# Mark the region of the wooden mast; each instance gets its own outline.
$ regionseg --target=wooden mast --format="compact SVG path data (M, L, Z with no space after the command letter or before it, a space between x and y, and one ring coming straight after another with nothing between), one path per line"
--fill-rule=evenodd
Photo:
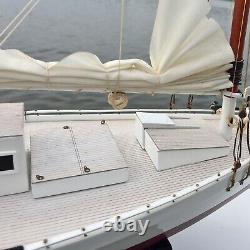
M230 79L233 82L234 86L232 90L232 92L238 92L238 87L241 83L242 71L244 62L243 57L244 48L247 29L249 12L250 4L250 0L235 0L235 3L233 17L230 42L232 48L234 52L235 58L234 66L229 72L231 76Z
M238 94L239 88L238 88L241 83L242 77L242 72L244 63L243 56L245 41L246 34L248 21L249 10L250 4L250 0L235 0L233 19L232 23L230 43L234 53L236 61L232 62L233 66L228 72L230 75L230 79L234 86L223 93L223 100L221 117L219 127L220 134L227 140L230 140L232 136L233 122L234 115L235 113L236 101Z

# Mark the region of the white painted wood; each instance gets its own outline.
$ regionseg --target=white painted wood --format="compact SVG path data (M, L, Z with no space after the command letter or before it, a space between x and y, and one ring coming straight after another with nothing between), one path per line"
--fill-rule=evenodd
M28 171L24 146L24 107L22 103L13 104L7 103L9 104L0 104L0 120L1 118L0 127L0 157L9 156L13 156L13 161L14 169L6 171L0 171L0 196L18 193L24 192L29 190Z
M59 126L41 131L39 134L31 137L31 153L32 173L31 177L32 181L32 192L34 197L37 198L87 189L99 187L124 182L128 180L128 167L113 137L107 124L103 124L95 121L89 121L79 126L75 125L69 126ZM89 173L84 171L85 165L89 169ZM42 176L42 180L38 180L37 176Z
M0 156L9 155L13 155L14 163L14 170L9 171L5 172L5 171L0 174L0 196L19 193L24 192L29 190L28 172L26 160L26 155L25 155L23 138L21 135L16 137L10 137L0 138Z
M135 134L138 141L143 149L145 149L145 132L144 130L148 128L172 128L176 126L175 122L166 114L162 113L156 113L140 112L136 112L136 118Z
M212 131L201 129L182 129L178 130L160 129L145 129L145 147L146 151L150 157L156 168L159 171L190 164L196 163L207 160L222 157L228 155L230 150L229 145L221 136Z
M149 128L166 128L173 127L175 126L175 122L169 117L169 115L162 113L153 113L141 112L137 112L136 115L137 117L140 121L144 129Z
M70 178L57 179L52 181L32 183L32 193L34 198L38 198L50 196L67 193L73 192L81 190L94 188L117 184L125 182L128 180L128 168L122 168L116 170L100 172L99 173L84 175L75 176Z
M23 135L24 123L24 104L22 103L1 103L0 106L0 116L1 120L0 125L0 138L3 137L7 137L12 136L10 137L17 136L21 136Z
M143 125L138 116L136 114L135 119L135 135L137 140L142 148L143 149L145 149L145 133Z
M196 120L185 117L180 117L172 115L169 115L165 113L157 113L141 112L137 112L135 118L135 135L138 141L142 148L143 149L145 149L145 130L148 129L177 129L188 128L192 129L199 128L199 125L194 121Z
M225 92L223 95L223 100L221 117L219 127L220 134L227 140L229 141L232 138L233 124L230 124L230 120L233 119L234 119L235 111L237 96L235 93Z

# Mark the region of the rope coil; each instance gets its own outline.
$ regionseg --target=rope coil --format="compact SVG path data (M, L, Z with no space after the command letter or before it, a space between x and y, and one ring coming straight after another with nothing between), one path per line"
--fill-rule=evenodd
M121 92L110 92L108 95L108 102L114 109L121 110L125 108L126 106L127 108L128 102L128 98L126 94L127 93Z

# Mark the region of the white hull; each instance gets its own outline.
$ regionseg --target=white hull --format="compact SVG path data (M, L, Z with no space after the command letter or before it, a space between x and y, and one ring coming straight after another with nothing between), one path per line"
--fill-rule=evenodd
M47 244L43 242L38 242L34 244L27 245L24 249L47 249L46 245L50 245L50 249L79 250L85 249L92 250L113 250L129 248L151 239L162 233L166 233L169 237L191 225L213 212L240 193L246 190L250 187L250 177L245 181L243 185L239 185L239 181L244 177L249 166L250 161L246 160L239 171L237 177L237 182L234 188L230 192L226 192L232 173L231 169L223 172L220 177L214 176L199 184L199 189L196 185L176 193L176 197L170 196L150 204L150 210L146 207L141 207L136 210L121 215L122 220L130 219L139 220L137 219L150 220L150 226L145 236L141 237L137 233L125 232L121 233L113 232L106 233L102 229L103 222L87 226L85 232L78 230L61 235L49 238Z

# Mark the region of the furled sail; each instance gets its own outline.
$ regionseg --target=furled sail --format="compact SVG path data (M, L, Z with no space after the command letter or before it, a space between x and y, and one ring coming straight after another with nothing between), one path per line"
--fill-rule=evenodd
M36 60L17 50L0 50L0 89L38 89L104 92L116 91L140 93L171 93L216 94L221 90L232 86L227 71L231 67L230 62L234 61L234 54L220 27L213 19L209 19L207 15L210 10L210 6L207 0L159 0L159 3L150 48L151 65L140 59L119 60L102 63L96 55L85 52L78 52L71 55L58 62L45 62Z

